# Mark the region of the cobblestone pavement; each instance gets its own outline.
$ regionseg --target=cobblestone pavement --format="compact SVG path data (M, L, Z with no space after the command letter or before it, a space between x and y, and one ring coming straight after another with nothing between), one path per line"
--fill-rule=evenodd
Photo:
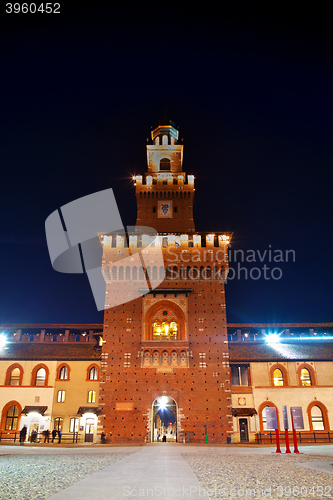
M64 454L55 453L51 455L44 454L36 455L10 455L0 456L0 498L4 500L28 500L45 499L100 470L128 456L128 454L122 453L96 453Z
M316 500L333 497L333 458L305 455L266 454L261 455L248 453L245 450L243 454L205 453L182 453L186 459L202 485L206 498L230 498L260 499L285 498L294 499L299 498ZM315 466L318 470L313 470Z
M274 447L208 446L187 445L168 443L160 443L143 446L102 446L76 447L0 446L0 500L31 500L51 498L68 500L75 499L110 500L131 499L135 496L155 498L189 498L193 499L209 498L275 499L279 498L315 500L333 498L333 446L301 446L299 455L274 454Z

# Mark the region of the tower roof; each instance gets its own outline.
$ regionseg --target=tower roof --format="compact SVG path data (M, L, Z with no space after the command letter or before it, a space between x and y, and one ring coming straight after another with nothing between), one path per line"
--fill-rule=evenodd
M164 108L164 110L162 118L160 120L156 121L154 125L153 124L153 129L155 129L159 127L160 126L171 126L175 128L176 128L176 124L171 120L169 118L167 114L167 108Z

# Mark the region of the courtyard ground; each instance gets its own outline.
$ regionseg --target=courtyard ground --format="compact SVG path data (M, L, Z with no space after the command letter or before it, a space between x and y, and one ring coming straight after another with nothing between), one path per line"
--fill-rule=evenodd
M64 500L107 500L139 498L191 498L195 500L205 498L241 498L272 499L281 498L315 500L333 497L333 445L316 445L300 446L300 454L276 454L274 447L187 445L168 443L157 443L143 446L103 446L99 445L70 447L54 446L0 446L0 498L4 500L33 500L37 499Z

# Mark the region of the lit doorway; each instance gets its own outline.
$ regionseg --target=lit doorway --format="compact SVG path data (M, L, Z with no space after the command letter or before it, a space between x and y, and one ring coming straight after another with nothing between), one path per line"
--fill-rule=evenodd
M151 442L177 442L177 416L178 412L177 408L177 404L173 398L165 395L157 397L153 404L152 411L152 429Z
M85 442L93 442L95 420L91 418L87 418L86 420L85 427Z

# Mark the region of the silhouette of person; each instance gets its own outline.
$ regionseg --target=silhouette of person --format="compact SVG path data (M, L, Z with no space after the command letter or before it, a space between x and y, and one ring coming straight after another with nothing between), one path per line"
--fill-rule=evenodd
M20 431L20 442L24 442L26 438L27 431L27 427L24 425Z
M53 443L55 439L57 434L57 430L55 429L54 428L51 434L52 434L52 443Z

